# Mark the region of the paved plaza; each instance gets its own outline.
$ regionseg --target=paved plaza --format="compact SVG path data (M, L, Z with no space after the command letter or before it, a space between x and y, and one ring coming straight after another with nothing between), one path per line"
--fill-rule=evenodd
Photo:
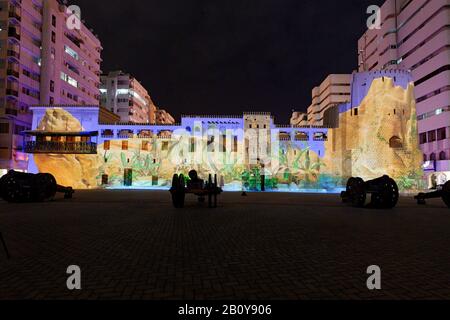
M0 299L294 299L450 299L450 211L440 200L432 201L425 207L418 207L410 197L403 197L396 209L388 211L350 208L341 203L338 196L270 193L251 194L243 198L238 192L221 195L218 209L210 209L188 197L186 209L173 209L167 191L79 191L74 199L66 201L59 197L56 201L39 204L8 204L0 201L0 227L12 257L7 261L0 246ZM366 286L366 270L372 264L382 268L382 291L369 291ZM69 291L66 286L68 265L78 265L82 269L82 291Z

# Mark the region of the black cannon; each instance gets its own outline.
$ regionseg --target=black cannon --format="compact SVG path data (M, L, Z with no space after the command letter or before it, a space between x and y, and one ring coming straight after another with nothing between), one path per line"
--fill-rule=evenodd
M208 181L206 184L202 179L199 179L196 170L189 171L189 179L186 184L186 181L184 175L178 175L176 174L173 176L172 185L170 192L172 196L172 201L175 208L184 208L185 198L186 194L193 194L198 197L198 201L202 203L205 202L205 198L208 197L208 204L209 208L217 208L217 197L222 193L222 189L218 185L217 175L214 175L214 180L210 173Z
M450 181L443 185L441 189L431 193L422 193L418 194L415 198L417 201L419 205L426 205L426 201L427 199L431 199L442 198L442 199L446 205L450 208Z
M399 188L395 181L386 175L385 176L366 182L360 178L350 178L348 181L346 191L342 192L341 197L344 203L349 203L356 207L365 207L366 203L367 195L371 193L371 201L369 206L378 209L389 209L393 208L397 205L399 198Z
M46 173L33 174L10 171L0 179L0 198L2 198L6 201L12 203L41 202L52 199L58 193L64 193L64 199L71 199L75 191L70 187L65 187L58 185L53 175Z

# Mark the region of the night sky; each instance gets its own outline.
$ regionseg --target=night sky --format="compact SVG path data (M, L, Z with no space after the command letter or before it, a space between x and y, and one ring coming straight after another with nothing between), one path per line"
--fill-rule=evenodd
M275 115L277 123L288 123L292 109L305 110L311 104L311 90L330 73L350 73L357 68L357 41L366 29L367 7L372 4L382 5L382 0L166 0L74 0L69 3L81 6L82 18L99 36L104 48L102 70L106 72L118 69L131 73L146 87L156 105L167 110L178 120L181 114L240 114L245 111L268 111Z

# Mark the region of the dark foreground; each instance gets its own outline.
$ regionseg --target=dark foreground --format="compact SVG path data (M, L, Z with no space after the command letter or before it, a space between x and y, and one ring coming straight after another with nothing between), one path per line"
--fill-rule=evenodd
M222 195L218 209L208 209L188 197L185 210L173 209L167 192L135 191L93 191L77 193L72 201L61 200L37 205L11 205L0 201L0 227L13 258L7 261L0 246L0 299L318 299L450 299L450 212L440 200L430 202L427 207L418 207L410 198L403 198L397 208L389 212L350 208L340 203L339 197L332 195L270 194L251 194L245 198L233 193ZM382 270L382 291L369 291L366 286L366 268L371 265L379 265ZM66 286L68 265L79 265L82 271L82 291L69 291Z

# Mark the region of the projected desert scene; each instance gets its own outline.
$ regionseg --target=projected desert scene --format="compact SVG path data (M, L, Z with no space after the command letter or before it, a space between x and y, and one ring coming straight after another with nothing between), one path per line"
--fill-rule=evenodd
M271 155L271 160L268 165L248 164L248 141L244 139L235 140L232 152L211 153L208 149L208 142L204 137L195 143L201 148L202 162L194 164L187 160L189 155L179 151L180 141L168 132L161 133L157 136L143 138L131 135L125 139L108 140L99 143L96 155L58 154L35 154L34 160L39 172L51 172L61 183L79 189L106 188L123 188L126 172L133 183L126 187L145 188L169 188L174 173L187 175L190 170L196 169L200 176L206 179L209 174L218 174L221 186L226 190L259 190L261 182L261 175L265 176L265 185L268 190L279 191L303 191L334 192L345 186L346 181L349 177L354 176L370 179L386 174L394 178L402 190L415 190L420 188L422 176L421 167L422 155L418 147L416 109L412 83L406 88L395 85L392 78L384 77L373 81L367 94L358 107L345 110L339 114L338 128L327 129L320 139L315 139L315 148L308 139L292 139L272 130L272 135L279 134L280 140L279 152ZM51 132L81 132L85 130L78 119L62 108L47 109L36 130ZM177 163L171 160L175 157L182 159ZM318 151L322 147L324 152Z

